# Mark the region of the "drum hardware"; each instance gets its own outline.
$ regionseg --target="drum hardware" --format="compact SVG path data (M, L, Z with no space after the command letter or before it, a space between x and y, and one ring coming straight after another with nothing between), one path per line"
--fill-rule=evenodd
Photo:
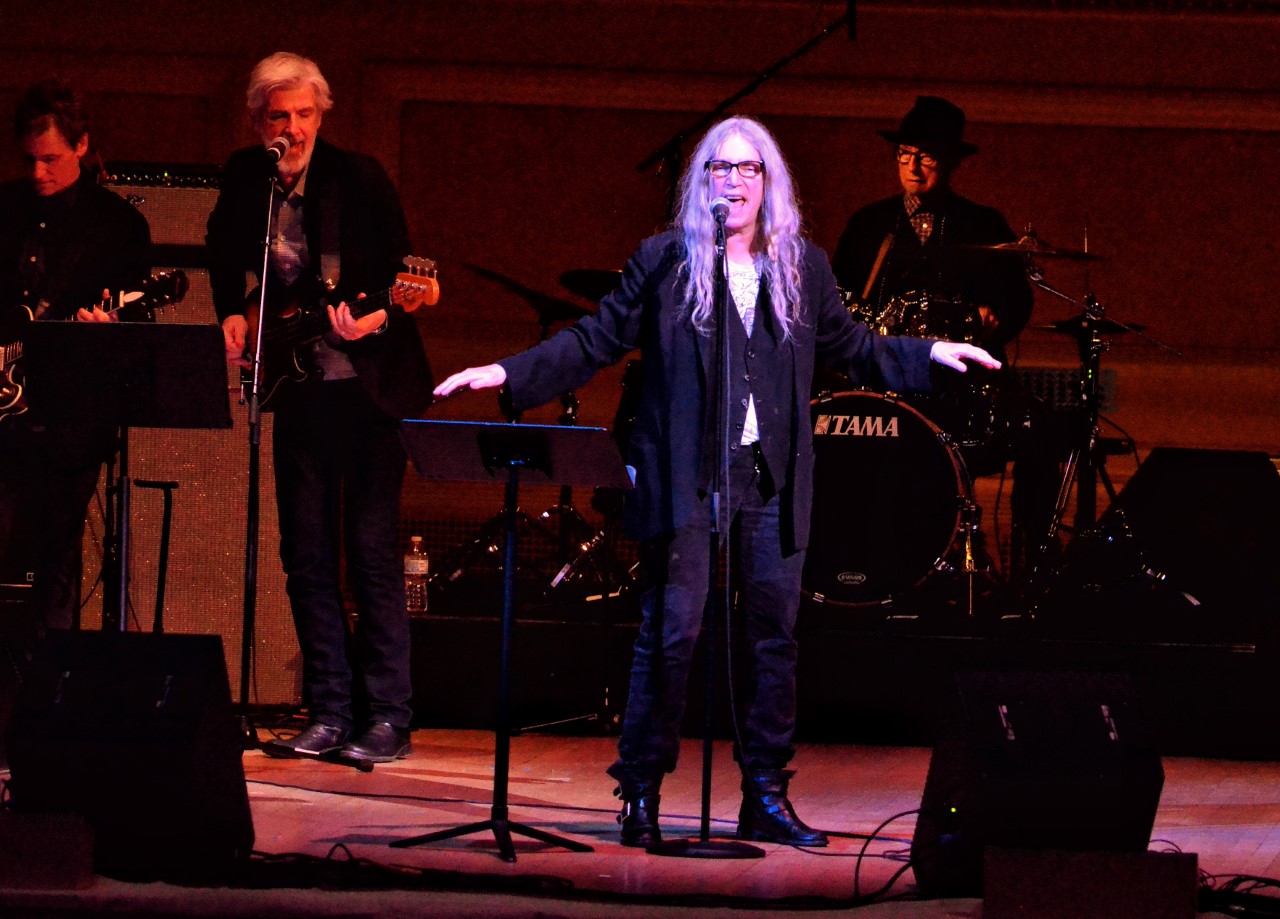
M1070 318L1032 327L1038 330L1054 332L1077 336L1086 330L1086 325L1090 320L1084 312ZM1101 334L1121 334L1132 331L1140 333L1146 330L1147 326L1139 324L1125 324L1109 318L1105 318L1095 323L1095 330Z
M1073 530L1078 538L1093 528L1097 520L1097 482L1101 482L1110 502L1115 502L1116 492L1105 467L1108 454L1107 439L1102 437L1099 425L1101 409L1101 357L1109 346L1103 335L1129 332L1179 357L1181 352L1145 334L1144 327L1111 318L1093 293L1087 293L1080 302L1047 283L1033 258L1027 255L1028 279L1037 287L1079 308L1079 314L1052 326L1054 331L1072 331L1076 335L1081 363L1077 434L1066 459L1053 514L1039 542L1034 547L1029 566L1029 595L1032 599L1031 613L1033 617L1046 589L1050 551L1057 539L1073 486L1076 492L1076 513Z
M522 539L534 539L557 547L554 563L557 569L566 565L577 547L591 540L596 532L572 505L570 486L562 486L558 504L548 509L536 518L532 518L522 511L516 510L515 524ZM448 552L441 563L434 566L430 578L433 583L447 587L456 582L475 565L501 566L507 524L504 513L500 512L483 524L476 534L464 540ZM547 338L554 322L575 321L592 311L574 303L542 293L504 274L473 264L465 264L469 269L482 277L492 280L524 299L537 314L541 331L539 342ZM575 425L578 405L576 394L571 391L562 396L563 412L558 423ZM548 526L553 517L559 526ZM528 559L528 552L517 558Z
M621 281L621 271L609 269L571 269L562 273L558 279L564 288L577 295L593 302L597 302L618 287Z
M843 290L838 290L839 296L852 317L881 335L933 338L974 343L982 333L982 319L977 309L964 301L937 296L926 291L910 291L892 298L878 309L865 299Z
M549 335L551 326L558 322L572 322L584 316L591 314L592 310L566 300L546 294L522 283L502 273L473 264L467 263L466 267L482 277L496 282L524 300L537 314L541 331L539 341L545 340Z
M564 591L571 587L592 595L615 596L632 584L631 574L616 558L613 551L616 541L613 534L613 522L606 513L604 528L598 530L591 526L572 504L572 490L569 485L562 485L559 504L544 511L537 519L546 526L554 517L559 521L556 530L560 536L558 561L562 564L549 583L549 591ZM560 397L564 410L557 423L575 427L579 404L575 392L571 391Z

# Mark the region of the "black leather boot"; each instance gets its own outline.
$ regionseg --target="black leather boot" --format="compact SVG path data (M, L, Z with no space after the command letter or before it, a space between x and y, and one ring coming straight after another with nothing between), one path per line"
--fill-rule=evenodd
M621 827L621 843L625 846L642 848L662 841L658 821L660 800L659 783L639 784L625 782L613 791L624 803L617 820Z
M798 818L787 796L789 779L794 772L779 770L751 770L743 775L743 798L736 835L740 839L771 842L795 846L822 847L829 843L825 834L806 825Z

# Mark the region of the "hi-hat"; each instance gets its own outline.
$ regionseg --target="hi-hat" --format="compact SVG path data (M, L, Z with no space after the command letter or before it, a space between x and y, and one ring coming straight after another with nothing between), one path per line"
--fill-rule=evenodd
M1073 317L1032 327L1039 330L1075 335L1087 330L1091 322L1085 313L1080 313ZM1147 326L1139 324L1125 324L1106 318L1091 321L1093 326L1100 334L1120 334L1131 331L1136 332L1142 332L1146 330Z
M559 281L564 288L591 301L598 301L618 287L621 279L621 271L606 269L573 269L563 272L559 277Z
M1101 256L1083 250L1067 249L1053 246L1036 237L1033 230L1017 240L998 244L978 245L966 245L961 248L975 249L1021 255L1039 258L1055 258L1079 260L1101 260Z

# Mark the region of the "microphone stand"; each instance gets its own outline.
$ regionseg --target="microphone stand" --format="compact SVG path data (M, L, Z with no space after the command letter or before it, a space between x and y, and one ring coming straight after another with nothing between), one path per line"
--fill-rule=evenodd
M269 185L259 293L258 320L254 342L247 402L248 443L249 447L243 619L239 694L241 736L245 749L256 749L261 743L249 718L250 675L252 668L256 613L256 592L259 538L260 495L261 413L260 394L271 236L274 219L274 205L277 183L276 171L274 167L268 179Z
M710 490L711 514L708 536L709 543L706 600L704 606L705 639L704 643L705 673L700 832L696 839L663 840L645 848L650 854L681 857L717 859L763 858L765 853L760 847L736 840L711 840L710 835L710 804L712 777L715 680L717 653L716 631L721 605L718 601L718 571L721 537L721 510L730 511L728 488L730 395L730 369L727 350L728 292L728 269L725 233L725 213L715 213L716 229L716 271L714 293L714 312L716 331L716 365L720 391L713 415L719 455L713 471ZM727 519L724 531L727 539L729 527ZM731 574L727 570L726 579L731 584ZM726 602L722 611L729 611ZM722 488L725 492L722 504Z

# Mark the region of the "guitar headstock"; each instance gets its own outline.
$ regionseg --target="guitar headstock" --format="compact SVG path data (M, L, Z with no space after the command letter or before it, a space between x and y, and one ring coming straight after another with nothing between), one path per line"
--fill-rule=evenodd
M411 312L424 305L434 306L439 301L439 286L437 276L436 264L433 260L408 255L403 261L408 270L397 274L395 282L390 291L391 300L407 312Z
M179 268L167 271L154 273L141 284L138 291L124 295L122 305L115 310L118 319L128 321L152 321L157 311L179 303L183 300L189 288L189 281L184 271Z

